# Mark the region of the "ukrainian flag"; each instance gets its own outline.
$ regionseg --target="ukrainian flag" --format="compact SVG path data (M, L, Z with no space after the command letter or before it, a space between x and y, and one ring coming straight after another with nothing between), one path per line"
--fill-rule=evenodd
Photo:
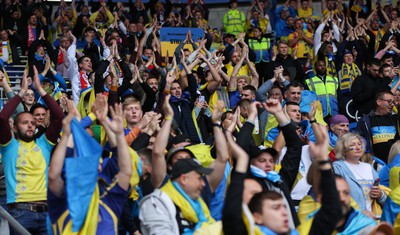
M100 144L87 133L76 119L73 119L71 123L71 130L73 135L75 148L74 156L65 158L66 182L66 188L68 205L72 222L72 231L82 234L95 234L97 229L97 225L99 209L99 193L97 185L98 171L99 162L102 152L102 148Z

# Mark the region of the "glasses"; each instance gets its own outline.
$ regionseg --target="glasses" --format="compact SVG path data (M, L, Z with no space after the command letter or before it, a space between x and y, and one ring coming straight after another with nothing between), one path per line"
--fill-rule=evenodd
M394 104L395 103L394 100L389 100L381 98L381 100L388 102L390 104Z
M25 93L25 96L29 97L30 96L34 97L34 93Z

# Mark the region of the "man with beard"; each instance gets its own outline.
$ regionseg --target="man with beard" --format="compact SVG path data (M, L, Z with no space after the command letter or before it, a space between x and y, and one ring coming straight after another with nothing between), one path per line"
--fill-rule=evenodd
M337 97L338 81L336 77L332 77L327 75L326 64L324 60L318 60L315 64L316 76L313 77L306 80L305 82L307 89L316 93L320 102L321 102L323 110L323 117L333 116L338 114L338 104Z
M142 80L140 81L140 85L143 89L146 95L146 98L142 108L144 112L152 111L155 107L156 100L156 96L158 92L159 88L159 82L157 77L153 75L152 75L144 81Z
M34 84L38 92L51 112L51 121L44 135L39 138L35 139L36 122L34 116L28 112L23 112L17 115L14 122L13 130L16 134L13 138L9 123L9 119L17 107L24 97L28 87L26 78L23 78L20 92L15 97L11 99L0 113L0 129L2 132L0 139L2 162L5 170L6 180L6 190L9 213L16 218L16 220L32 234L47 234L46 218L47 216L47 170L49 166L51 151L58 139L62 125L62 121L64 114L62 110L52 97L48 95L41 85L39 79L36 69L35 74ZM14 230L10 234L17 234Z

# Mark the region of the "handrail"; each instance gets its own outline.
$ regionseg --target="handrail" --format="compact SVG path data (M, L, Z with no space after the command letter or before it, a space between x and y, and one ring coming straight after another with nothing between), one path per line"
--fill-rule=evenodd
M4 219L6 219L9 223L19 234L24 235L32 235L16 220L1 206L0 207L0 216Z

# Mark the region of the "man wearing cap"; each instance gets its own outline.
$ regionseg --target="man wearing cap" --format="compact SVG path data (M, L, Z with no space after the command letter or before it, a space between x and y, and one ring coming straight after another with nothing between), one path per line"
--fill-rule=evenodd
M399 139L397 123L398 123L398 114L391 114L394 106L394 95L389 91L382 91L377 94L375 100L375 110L371 111L368 115L363 115L361 119L357 122L357 130L366 140L366 150L371 151L374 155L382 160L387 164L388 156L389 152L392 145Z
M206 185L203 196L203 198L208 205L210 209L213 209L213 204L211 203L218 195L218 199L223 199L225 190L219 191L220 185L225 186L224 181L225 171L228 159L227 150L227 144L221 129L220 119L222 115L221 101L218 101L215 107L212 117L214 135L215 139L216 153L216 158L211 161L204 162L207 157L206 151L211 151L208 145L199 145L204 146L202 152L198 153L197 149L192 150L194 146L184 146L188 144L188 140L181 140L186 138L175 137L172 144L175 148L170 149L165 159L165 150L168 144L168 141L171 130L172 120L174 113L168 102L169 96L166 97L163 109L165 117L165 121L157 135L156 142L157 144L153 146L152 159L152 166L151 181L154 188L163 187L170 177L167 173L170 173L175 163L180 159L192 158L199 157L203 164L207 163L215 170L209 175L202 177ZM178 138L184 143L176 143ZM195 151L196 157L194 154L191 150ZM218 212L218 208L214 211Z
M225 31L225 33L233 33L236 37L239 33L244 32L245 22L246 24L246 19L244 13L240 11L237 9L238 5L238 4L237 0L232 0L228 3L230 4L230 8L227 13L224 14L223 19L223 27Z
M329 119L329 132L328 130L329 135L330 147L333 149L335 146L338 139L339 138L344 134L348 133L349 131L349 121L344 115L338 114Z
M275 161L277 157L277 151L272 148L262 149L258 148L254 148L250 157L251 168L250 169L252 177L256 179L262 186L264 190L276 191L283 196L289 218L289 228L295 228L299 223L297 216L297 214L294 209L293 202L290 196L290 191L294 185L300 162L300 157L302 148L302 144L300 139L296 132L296 128L287 115L283 112L281 104L277 99L269 99L264 105L264 107L267 111L275 116L283 133L286 142L287 150L282 162L282 168L279 174L274 171L275 165Z
M214 169L202 167L200 163L194 158L179 159L172 167L171 172L171 180L166 183L161 189L156 189L153 193L146 197L141 201L139 218L141 222L141 227L143 234L173 234L192 233L201 227L206 226L215 222L211 216L207 206L200 196L205 184L203 180L203 175L210 175Z

